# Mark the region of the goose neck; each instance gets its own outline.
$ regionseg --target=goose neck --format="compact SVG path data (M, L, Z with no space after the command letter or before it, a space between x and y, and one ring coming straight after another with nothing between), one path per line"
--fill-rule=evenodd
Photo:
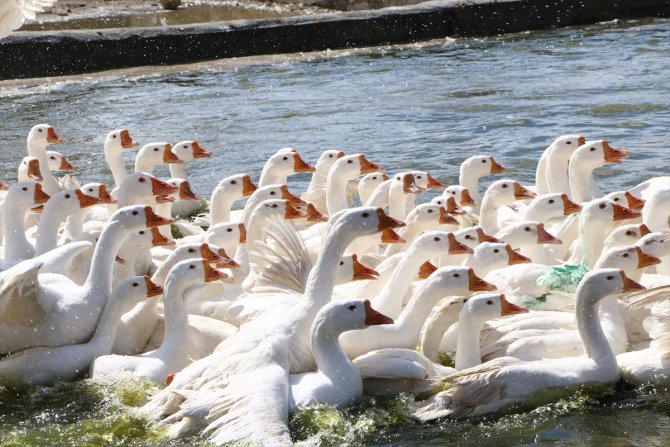
M122 315L127 308L122 297L112 294L105 304L104 308L89 344L93 351L101 353L100 355L111 352Z
M100 235L93 254L90 271L84 285L91 294L102 299L107 299L111 292L112 279L114 264L114 260L123 242L124 238L133 228L124 228L123 223L110 221L106 225Z
M360 374L357 369L342 350L339 341L339 336L341 332L331 328L325 318L317 318L314 322L311 333L311 347L318 370L323 374L331 379L335 383L351 386L351 378L357 377L360 383Z
M34 254L34 248L27 239L25 233L25 216L29 208L28 206L21 206L13 200L13 198L8 193L3 207L4 223L5 253L5 260L22 260L31 258Z
M576 313L576 321L580 337L584 345L584 351L588 357L598 363L611 362L616 362L613 352L604 333L594 301L592 297L598 295L598 291L591 285L582 283L577 290Z
M61 190L60 185L49 168L46 151L46 146L29 141L28 144L28 154L38 159L41 174L43 179L42 178L41 184L43 189L47 194L52 195Z
M548 193L548 178L547 173L549 153L552 151L553 147L551 146L542 153L536 169L535 184L535 191L538 196L544 194Z
M420 352L429 359L434 362L439 362L439 349L441 341L446 331L457 321L458 317L457 313L450 312L443 310L433 317L428 323L424 331L420 344Z
M468 189L470 195L475 202L480 202L481 197L479 193L478 186L478 182L480 177L467 172L467 167L466 169L463 165L460 170L459 177L459 184L464 187Z
M58 232L61 222L64 220L63 209L56 204L52 202L52 206L47 202L43 213L37 226L35 254L40 255L49 251L57 247Z
M458 320L457 343L455 362L455 367L458 371L479 365L481 363L480 348L480 334L483 322L473 318L470 318L462 311Z
M481 205L480 218L480 226L486 234L495 234L499 231L497 222L498 212L500 206L496 201L494 197L490 195L485 195Z
M173 346L182 345L188 331L188 313L184 301L184 295L186 291L192 284L192 279L188 278L176 278L172 275L167 278L165 289L164 298L165 332L163 346Z
M260 176L259 183L259 187L276 184L286 184L287 179L288 175L281 175L271 164L266 164L263 169Z
M230 213L234 199L226 192L225 188L217 188L212 194L210 202L210 224L213 225L230 221Z
M119 187L128 174L126 167L123 161L123 157L121 152L110 150L106 146L104 152L106 161L111 170L114 181L117 188Z
M578 236L576 242L576 247L571 256L566 263L575 265L580 263L586 265L589 269L593 269L594 265L601 253L608 235L611 229L611 224L605 227L596 223L592 222L586 214L582 215L580 214L578 224Z
M581 203L589 201L602 195L595 183L593 176L593 167L580 165L580 163L569 163L569 183L572 200L577 203Z
M408 337L412 337L411 346L415 346L419 340L419 334L422 326L433 308L441 298L449 294L435 281L428 280L416 294L414 294L395 322L394 327L399 331L405 333Z
M331 169L328 176L326 195L328 214L332 215L348 207L348 204L346 194L348 181L351 180L346 176L338 175L338 169Z
M568 173L569 167L569 157L560 156L551 154L549 159L547 171L547 184L549 193L565 193L572 200L570 182Z
M81 209L76 212L72 214L67 217L65 227L63 233L63 243L73 242L83 231L83 226L85 222L88 215L89 209Z
M153 174L153 170L157 165L147 158L140 155L137 155L135 163L135 172L144 172L149 174Z
M420 253L421 249L414 243L404 254L393 272L391 277L382 290L372 301L373 307L382 313L396 319L401 312L404 295L412 281L415 277L420 266L426 261L427 257Z
M177 178L187 180L186 163L172 163L168 165L171 178Z

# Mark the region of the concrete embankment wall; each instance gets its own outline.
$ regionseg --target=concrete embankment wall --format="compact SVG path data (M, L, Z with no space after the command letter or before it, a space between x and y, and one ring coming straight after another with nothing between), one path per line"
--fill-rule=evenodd
M670 16L670 0L550 0L470 1L439 0L408 6L368 11L347 12L265 20L222 22L183 26L75 31L16 33L0 41L0 79L66 75L129 67L176 64L223 58L314 51L389 44L398 44L447 37L483 36L590 23L620 18Z

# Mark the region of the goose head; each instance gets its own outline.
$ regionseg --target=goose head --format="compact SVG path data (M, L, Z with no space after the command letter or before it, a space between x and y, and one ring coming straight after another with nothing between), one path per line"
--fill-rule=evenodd
M476 206L477 204L471 196L468 188L464 187L460 185L451 185L446 187L441 197L445 202L448 197L453 197L458 205L462 207L465 206Z
M104 144L104 151L106 155L115 155L120 154L124 151L130 149L139 145L136 141L132 139L129 133L126 129L119 129L111 131L107 135Z
M177 178L171 178L166 181L167 184L174 186L177 190L171 194L163 196L156 196L156 203L162 203L173 202L177 200L186 201L193 201L200 200L200 198L191 188L188 180Z
M625 274L623 270L614 268L604 268L588 272L582 279L579 284L576 291L578 308L585 305L593 306L604 297L615 294L645 290L645 287L632 280Z
M557 160L561 160L567 162L578 147L582 146L586 141L584 137L580 135L564 135L555 139L551 145L552 149L551 155L552 161Z
M269 221L276 219L282 219L291 220L306 217L306 214L294 207L289 200L281 199L270 199L262 202L258 205L252 214L251 221L258 222L258 219Z
M624 206L633 210L639 210L643 208L646 200L633 196L630 192L626 191L613 191L603 197L611 200L615 203Z
M225 248L231 251L240 244L246 243L246 229L243 223L233 222L224 222L212 226L206 231L205 238L206 241Z
M92 182L84 185L80 188L81 192L89 196L98 198L100 204L112 204L117 202L110 194L107 190L106 184Z
M258 204L265 200L274 199L279 199L288 200L293 205L303 206L307 204L301 199L290 192L287 185L283 184L279 184L275 185L268 185L257 188L251 195L247 203L250 206L256 206L253 204Z
M124 305L129 307L134 304L143 300L158 296L163 293L163 289L160 285L153 283L148 276L129 276L118 283L114 288L110 299L117 302L121 301Z
M652 232L645 224L629 224L627 225L623 225L616 228L610 233L604 244L605 249L619 246L623 246L635 244L638 240Z
M85 194L81 189L67 189L54 194L53 194L46 204L44 209L48 208L56 210L59 213L63 215L68 215L76 212L82 209L101 203L98 197Z
M357 237L374 234L378 232L382 232L386 230L404 227L405 223L388 216L381 208L369 207L359 207L357 208L347 209L332 216L330 220L331 224L329 231L331 233L338 230L342 230L352 236Z
M166 142L153 142L145 145L138 151L135 163L135 172L146 172L150 173L154 167L164 164L183 163L183 160L180 159L173 153L171 144Z
M440 190L445 189L445 185L431 176L428 172L424 171L409 171L414 176L414 180L417 186L423 190L436 189Z
M231 198L235 201L252 195L258 188L251 180L250 176L247 174L235 174L220 181L215 189L217 191L224 191L226 196Z
M481 274L485 271L488 272L492 270L522 263L530 263L532 260L524 256L513 250L509 244L499 243L485 242L480 244L474 249L474 253L466 260L466 265L472 266L475 270Z
M54 128L47 124L40 124L32 127L28 135L27 139L29 147L40 148L45 149L47 145L62 143L63 141L57 134Z
M310 203L308 203L305 210L306 216L306 220L309 222L327 222L328 218L318 211L314 205Z
M317 172L321 173L322 175L326 175L336 161L340 158L345 157L345 152L338 150L325 150L320 156L315 166Z
M76 168L68 162L64 155L58 152L54 151L47 151L47 159L49 170L54 171L59 171L71 173L76 172Z
M498 293L488 293L486 294L481 294L470 297L464 305L459 316L459 321L467 322L468 326L474 324L481 326L487 321L503 316L505 316L528 312L528 310L512 303L507 300L504 294Z
M492 236L487 235L480 227L470 227L461 229L453 233L456 239L461 243L471 248L471 249L475 249L478 245L484 242L498 243L502 243L502 241Z
M334 163L329 173L329 178L335 177L342 180L350 180L362 175L373 173L377 173L383 171L382 167L374 163L369 162L364 155L360 153L341 157Z
M224 280L229 278L229 276L215 268L211 267L210 262L205 259L196 257L191 259L182 260L173 266L167 276L166 284L177 281L184 286L196 285L216 281ZM180 299L186 295L181 294Z
M413 173L409 172L405 172L394 175L393 182L391 188L392 191L398 189L396 188L401 188L402 193L416 195L421 193L425 190L418 185L417 184Z
M531 246L538 244L562 244L561 240L557 238L545 230L544 224L534 221L524 221L512 223L496 234L496 238L501 240L515 248Z
M587 141L576 149L570 160L570 165L579 166L583 169L588 169L592 170L608 162L615 163L620 163L621 160L629 156L628 151L613 148L608 144L607 140L599 140L595 141Z
M417 226L425 231L430 230L440 225L459 225L457 221L447 211L443 206L430 203L417 205L408 215L405 220L408 226Z
M644 252L640 246L626 246L611 248L603 252L600 257L596 262L594 269L601 268L618 268L631 275L636 270L661 263L661 260Z
M118 223L128 230L141 229L144 227L151 228L171 224L172 220L157 215L150 206L136 205L132 205L121 208L114 213L107 222L107 225Z
M176 144L172 147L172 151L175 156L182 161L187 162L195 159L208 158L212 156L211 152L205 149L198 144L197 141L190 140L188 141L182 141Z
M351 281L366 280L374 280L379 277L379 273L359 262L357 254L345 254L340 261L336 273L335 284L343 284Z
M263 168L263 172L271 171L274 176L286 177L287 176L298 173L315 172L316 169L308 164L303 160L295 149L289 148L281 148L267 160Z
M418 251L423 259L441 255L471 254L474 251L466 245L459 242L453 233L442 231L428 231L416 238L412 245L410 250Z
M387 174L376 172L365 174L360 180L358 186L358 192L362 202L365 203L365 202L379 185L390 178Z
M496 162L493 157L485 155L476 155L469 158L462 162L460 169L462 174L472 176L477 178L492 174L497 174L507 172L507 169Z
M492 183L485 192L483 200L492 203L497 206L511 203L517 200L525 200L535 198L535 194L524 187L514 180L504 179Z
M428 279L428 281L424 287L438 287L445 291L445 296L458 296L469 295L475 292L489 291L493 291L497 290L496 286L485 281L477 276L472 268L461 266L446 266L435 270Z
M125 197L128 201L136 203L141 202L149 202L153 200L151 196L169 196L178 192L178 187L162 181L150 174L145 172L136 172L129 175L124 179L119 187L118 198Z
M366 328L367 326L387 324L392 324L393 320L377 311L372 308L369 300L338 300L336 301L331 301L320 309L314 321L312 328L312 334L316 331L326 331L332 334L338 334L346 331Z
M125 264L126 260L130 255L159 246L174 246L175 243L162 235L158 229L154 227L155 228L146 228L129 234L124 240L123 244L119 250L115 261L121 264Z
M40 184L32 181L28 181L26 182L18 182L11 185L8 190L5 200L6 203L16 207L16 210L23 209L27 210L32 207L45 204L51 197L43 191ZM5 208L7 213L10 211L9 208Z
M43 179L40 168L39 160L35 157L29 156L24 157L19 165L18 172L18 181L21 182L28 181L32 181L41 182Z
M596 225L603 229L608 230L611 228L614 222L641 217L640 213L620 205L608 199L603 198L593 200L584 204L581 213L581 217L585 223L588 222L588 225Z
M670 231L660 232L648 233L635 243L636 246L643 249L645 253L655 257L661 258L670 254Z
M545 223L553 218L570 215L580 211L581 206L571 201L565 193L550 193L541 195L533 199L528 205L525 215L532 219Z

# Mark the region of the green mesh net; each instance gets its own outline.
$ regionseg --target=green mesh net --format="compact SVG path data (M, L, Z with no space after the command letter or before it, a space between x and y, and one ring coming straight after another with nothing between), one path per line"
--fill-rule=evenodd
M536 281L537 285L548 285L550 289L563 292L574 293L580 281L589 271L588 267L584 264L579 264L577 265L564 265L551 267L547 273L539 277Z

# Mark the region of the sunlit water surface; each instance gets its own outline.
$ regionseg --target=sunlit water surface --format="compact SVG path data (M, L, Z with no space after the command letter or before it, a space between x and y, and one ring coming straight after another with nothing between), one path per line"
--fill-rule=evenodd
M670 80L670 20L648 20L604 24L483 39L458 39L419 45L272 58L265 62L240 60L52 80L0 83L0 180L14 180L18 161L25 153L25 133L37 122L51 123L67 143L57 147L79 168L79 179L111 182L111 174L102 161L102 145L106 131L124 126L140 143L194 139L216 154L210 160L199 160L188 167L196 190L207 195L224 175L247 171L256 177L265 158L279 147L292 146L313 163L322 149L338 148L350 153L364 150L369 159L395 171L412 167L426 170L447 183L457 182L459 162L472 154L492 154L510 170L509 177L532 182L537 157L556 135L579 132L589 139L607 138L612 146L632 151L625 163L599 168L596 177L605 190L623 189L649 177L670 173ZM585 389L562 401L529 412L472 421L417 425L407 417L405 397L386 402L368 399L358 408L343 413L322 409L301 414L291 423L295 436L311 444L500 446L505 445L557 445L670 446L670 390L661 385L630 389L620 385L603 393ZM103 388L84 380L75 384L16 392L0 389L0 446L167 445L160 429L153 429L128 409L142 402L145 387L134 386ZM303 174L290 179L292 189L303 190L309 178ZM201 442L198 438L170 443L188 445Z

